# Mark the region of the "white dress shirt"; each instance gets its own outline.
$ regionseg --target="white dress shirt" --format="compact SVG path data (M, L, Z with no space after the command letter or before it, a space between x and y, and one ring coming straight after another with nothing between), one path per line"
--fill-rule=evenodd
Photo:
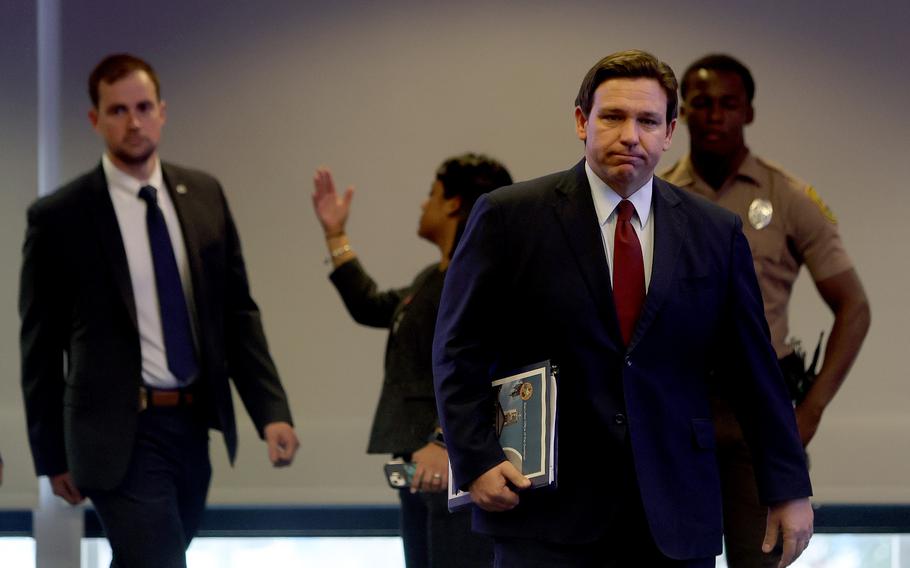
M139 180L118 169L105 153L101 159L126 254L137 315L142 361L142 379L146 385L157 388L172 389L178 386L177 378L168 369L154 269L146 219L147 205L138 195L141 187L148 185L156 188L158 204L163 213L174 251L190 315L191 325L195 334L195 314L192 291L192 286L184 240L175 208L164 182L160 162L157 163L149 180Z
M598 221L600 227L604 249L610 272L612 285L613 263L613 252L617 214L617 206L623 198L598 177L586 162L585 168L591 190ZM645 293L648 291L652 269L653 255L654 227L650 211L653 189L653 175L645 184L634 192L628 199L633 204L635 211L631 223L641 244L645 283Z

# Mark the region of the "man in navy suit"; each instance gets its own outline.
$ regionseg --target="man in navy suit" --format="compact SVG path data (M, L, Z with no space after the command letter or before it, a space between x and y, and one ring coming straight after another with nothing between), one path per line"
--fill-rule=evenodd
M441 420L457 487L469 489L476 506L474 529L495 537L497 566L625 567L630 566L712 567L721 549L721 502L708 393L721 390L736 409L754 457L761 497L770 507L764 549L783 541L782 567L791 563L807 546L812 531L811 488L793 414L770 342L749 249L737 217L652 176L660 156L670 145L677 117L677 82L670 68L647 53L628 50L605 57L587 73L575 104L576 131L585 146L585 158L569 170L497 190L478 201L446 279L434 345L434 373ZM505 458L491 424L490 377L547 358L558 364L558 487L522 493L530 484Z
M159 161L157 147L167 113L155 71L142 59L123 54L102 59L89 78L91 124L107 145L99 165L29 208L20 293L22 382L30 444L37 474L49 477L54 493L73 505L90 496L112 547L115 568L185 568L185 552L201 521L211 474L208 450L208 428L221 429L232 462L236 453L237 439L229 378L233 381L276 466L289 465L298 447L287 399L267 348L259 311L250 293L238 235L219 182L207 174Z

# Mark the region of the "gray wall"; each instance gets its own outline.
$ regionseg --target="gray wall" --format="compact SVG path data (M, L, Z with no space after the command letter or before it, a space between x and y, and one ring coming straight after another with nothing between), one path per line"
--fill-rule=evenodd
M3 486L0 490L0 506L17 507L32 505L37 490L30 464L19 384L18 322L17 309L18 271L21 247L25 226L24 210L37 194L37 137L35 9L31 2L0 2L0 267L0 340L0 451L5 461Z
M580 157L582 146L573 133L572 102L584 71L603 54L633 46L651 50L680 72L691 60L710 51L732 52L751 66L758 84L756 124L746 133L752 149L813 183L840 219L844 238L872 300L874 324L865 349L810 449L818 501L907 501L910 491L910 419L905 412L910 391L903 365L909 311L902 300L910 284L906 254L899 248L909 237L910 198L895 175L908 155L910 80L906 75L908 7L904 1L766 3L577 0L558 2L309 2L270 0L229 4L212 0L141 2L87 0L63 3L63 87L61 176L68 179L96 163L102 151L86 120L85 78L96 60L111 51L133 51L153 61L161 76L170 116L161 150L165 159L212 171L223 181L240 228L254 292L263 311L273 352L290 394L303 446L292 469L272 470L247 418L241 418L241 449L237 467L228 468L219 435L213 435L214 502L328 503L393 501L381 478L382 457L363 454L380 382L385 332L362 328L351 322L326 278L324 243L309 204L312 170L323 164L333 167L339 182L358 186L349 231L353 245L381 285L402 285L435 257L434 249L414 236L421 203L441 159L470 148L502 159L520 180L568 167ZM1 364L8 378L0 387L0 446L7 461L7 482L0 494L0 506L13 506L35 494L17 387L15 291L24 208L35 186L34 9L25 1L0 9L4 48L0 54L0 149L4 182L0 250L6 270L0 275ZM792 332L809 341L832 320L804 274L794 298ZM669 165L688 145L683 127L663 165Z

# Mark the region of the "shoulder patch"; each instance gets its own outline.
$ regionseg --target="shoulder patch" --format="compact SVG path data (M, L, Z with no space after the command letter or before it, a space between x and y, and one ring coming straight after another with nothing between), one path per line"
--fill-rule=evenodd
M823 215L830 223L835 224L837 223L837 218L827 204L823 202L823 201L813 186L808 186L805 190L807 197L818 206Z

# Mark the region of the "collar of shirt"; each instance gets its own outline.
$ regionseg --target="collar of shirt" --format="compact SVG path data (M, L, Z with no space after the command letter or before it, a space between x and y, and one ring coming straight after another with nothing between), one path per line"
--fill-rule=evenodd
M611 188L593 172L586 161L585 168L591 190L599 225L602 227L613 216L618 205L623 198ZM633 204L638 220L638 229L642 230L646 225L649 217L653 188L653 175L647 182L627 198Z
M622 198L596 175L586 162L585 167L598 219L606 259L611 275L613 274L613 254L614 236L617 218L615 211ZM632 203L635 209L638 223L633 220L632 225L638 236L642 250L646 291L649 286L652 269L654 232L654 222L649 222L653 187L653 176L642 187L637 190L628 198Z
M118 169L106 154L102 156L102 164L108 185L108 189L120 230L120 237L124 247L136 311L142 362L141 373L144 384L158 388L171 389L177 387L177 380L168 368L154 271L154 263L148 236L146 218L148 207L144 201L138 197L139 189L146 184L158 189L158 204L165 221L183 286L195 339L196 331L195 307L191 278L186 249L177 212L164 183L160 160L156 165L149 180L140 180Z
M673 171L675 181L675 185L682 187L692 186L697 183L705 188L709 187L705 181L696 173L691 160L691 153L687 153L680 161L678 167L678 171ZM762 167L758 162L756 157L749 151L735 174L735 178L749 182L757 186L761 185L760 181L762 178Z
M140 180L124 172L115 166L106 153L102 157L102 165L109 187L111 191L125 192L131 196L138 199L139 190L146 185L150 185L160 192L164 190L163 176L160 161L156 159L156 163L151 176L147 181Z
M756 185L761 186L760 180L763 178L763 169L754 155L749 152L744 159L737 172L737 177L741 179L745 179Z

